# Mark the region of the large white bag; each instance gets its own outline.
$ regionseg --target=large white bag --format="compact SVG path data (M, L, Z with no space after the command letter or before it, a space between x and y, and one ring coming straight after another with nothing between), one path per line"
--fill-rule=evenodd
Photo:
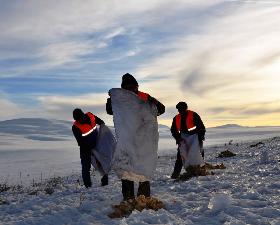
M116 142L115 138L110 129L105 125L101 125L98 130L98 133L96 146L92 151L91 161L94 168L98 170L102 176L109 173L110 169L111 170L114 153L115 152Z
M200 147L199 143L198 136L197 134L190 135L182 133L181 136L181 137L183 140L180 144L179 148L183 163L184 168L186 168L189 166L204 165L204 161L201 155L200 151Z
M113 167L120 178L138 182L149 181L152 177L156 168L158 144L159 133L158 132L157 113L157 109L155 105L142 101L134 92L119 88L115 88L108 91L111 97L113 114L117 143L114 160Z

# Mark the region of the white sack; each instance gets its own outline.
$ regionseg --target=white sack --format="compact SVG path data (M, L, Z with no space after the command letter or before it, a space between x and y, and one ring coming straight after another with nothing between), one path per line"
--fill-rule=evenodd
M158 141L159 136L158 132L157 113L157 107L153 104L147 103L142 100L133 92L119 88L115 88L108 91L111 97L114 123L117 140L117 143L114 160L113 167L118 175L122 179L127 179L132 181L141 182L150 180L155 172L157 159Z
M190 135L182 133L181 136L181 137L183 140L180 144L179 148L183 163L184 168L186 168L189 166L202 165L200 166L204 165L204 161L201 155L200 151L200 147L199 143L198 136L197 134Z
M96 146L92 151L92 155L91 159L93 167L99 171L102 176L109 173L110 169L111 170L114 153L115 152L116 142L115 138L110 129L105 125L101 125L98 130L98 133Z

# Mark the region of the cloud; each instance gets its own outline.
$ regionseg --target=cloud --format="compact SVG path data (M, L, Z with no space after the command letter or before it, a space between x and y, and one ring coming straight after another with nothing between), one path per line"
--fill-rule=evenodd
M86 94L74 96L68 97L70 96L41 96L37 97L38 102L39 100L39 105L43 110L46 117L51 118L58 118L68 120L72 120L72 111L76 108L81 108L85 112L90 111L107 122L112 126L112 117L106 114L106 103L108 96L107 94L99 94L93 93L91 94Z
M253 63L253 66L256 66L258 69L264 67L269 66L275 62L276 61L280 59L280 53L279 51L275 52L272 49L272 51L263 56L262 56L257 60Z
M236 109L231 110L232 113L235 114L239 113L244 114L251 116L258 115L262 115L275 113L279 114L280 112L280 100L276 101L266 102L262 102L257 104L249 104L244 107L243 106L240 110Z
M18 106L12 102L7 100L8 99L3 99L1 95L0 104L1 105L0 116L1 120L4 120L11 119L19 115L22 111L22 109Z
M244 83L245 79L250 80L250 78L249 77L241 76L241 75L233 77L227 74L212 74L203 72L198 69L189 73L184 73L187 77L186 79L182 81L181 90L182 90L187 94L194 94L203 97L210 97L211 94L216 93L227 88L234 85L240 85L240 83Z
M171 34L173 29L169 31L165 29L165 20L176 18L178 12L182 15L192 11L193 9L206 8L215 4L220 1L211 1L211 3L203 3L203 1L182 1L178 0L175 2L170 0L162 1L157 0L149 1L122 1L121 5L118 1L111 0L104 2L87 0L82 3L73 0L67 1L55 1L51 0L46 2L30 1L23 3L19 1L11 2L5 2L1 4L0 15L0 28L2 32L0 40L0 60L14 60L13 68L2 68L2 75L7 76L25 74L42 70L46 71L58 66L85 66L89 63L101 63L117 61L127 57L135 56L140 52L146 41L157 37L149 36L151 31L155 29L159 31ZM120 36L127 37L131 40L124 42L126 46L116 49L116 54L110 54L116 46L111 46ZM106 55L102 56L102 51L96 55L94 50L102 49L108 48ZM158 16L164 11L165 17ZM86 61L84 56L88 56Z
M102 114L102 110L107 92L110 87L119 87L122 73L129 72L133 73L139 81L140 88L163 102L167 108L165 119L175 113L174 107L178 101L185 100L195 109L204 114L224 112L226 116L237 116L243 104L251 106L243 110L244 114L252 113L253 105L280 99L279 87L279 39L280 7L278 1L231 1L215 0L211 1L199 0L195 1L187 0L154 0L118 1L110 0L105 2L87 0L82 3L73 0L63 1L38 1L32 0L27 2L15 1L4 1L0 10L0 77L14 76L16 79L7 80L0 87L8 93L9 100L4 104L17 107L15 99L22 96L32 99L40 105L42 111L54 116L57 111L59 115L70 116L69 112L77 105L94 109ZM13 82L23 83L17 90ZM32 108L33 112L39 113L40 109ZM269 105L270 110L278 111ZM28 96L27 86L30 91Z
M87 106L92 106L99 105L99 102L106 101L106 97L109 96L104 93L100 94L87 94L75 96L41 96L37 97L38 101L39 101L43 104L48 103L46 104L59 105L76 105L80 107Z
M275 78L276 69L272 70L273 63L278 60L279 54L278 36L280 35L279 30L275 29L280 21L278 15L280 11L279 4L270 5L242 3L237 2L228 4L224 12L219 12L203 23L199 25L199 32L188 34L184 37L180 37L170 45L173 50L154 58L153 61L136 71L143 77L158 76L162 76L166 75L175 79L180 83L180 91L186 95L192 97L201 101L202 97L217 101L225 96L236 99L242 99L244 95L251 97L257 94L255 87L259 88L258 92L267 92L271 96L275 95L275 89L271 89L271 85ZM166 78L166 86L169 85L169 78ZM267 71L262 71L260 67L266 67ZM279 93L275 96L279 97Z
M221 115L224 114L229 114L233 116L244 116L242 117L266 115L267 114L280 113L280 99L275 101L266 102L250 103L239 105L232 105L228 104L223 107L222 106L216 107L212 107L208 109L209 112Z
M0 115L1 120L11 119L16 118L37 117L42 118L52 118L66 120L72 120L72 111L76 108L80 108L85 111L90 111L102 118L110 124L112 124L112 117L106 114L105 106L108 95L104 94L98 94L94 93L90 94L85 94L73 96L62 96L64 95L56 96L52 95L46 96L36 96L31 105L30 101L28 109L23 105L19 103L15 103L8 100L8 95L2 92L0 102L1 106Z
M48 62L48 66L54 67L55 66L64 65L62 64L74 62L79 59L77 57L85 55L94 51L94 47L89 43L71 42L63 42L61 43L54 43L44 47L39 53L39 57L45 58L47 59L44 60Z

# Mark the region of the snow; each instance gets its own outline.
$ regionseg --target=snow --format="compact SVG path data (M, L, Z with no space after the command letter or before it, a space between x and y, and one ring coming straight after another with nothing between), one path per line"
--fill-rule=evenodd
M61 140L51 141L27 139L23 133L18 131L12 134L2 133L0 128L0 191L5 183L9 186L25 184L0 193L0 225L26 225L95 224L138 224L209 224L218 225L263 224L280 225L280 138L276 128L262 128L231 128L208 129L208 139L205 145L205 155L206 161L212 164L222 163L226 166L226 170L214 170L214 175L193 178L187 181L175 182L170 177L175 161L177 152L175 142L171 137L168 128L160 127L159 156L155 176L151 183L151 191L153 196L158 198L164 202L165 208L158 211L145 210L141 212L135 211L127 218L117 219L111 219L106 215L113 211L111 206L120 202L122 198L121 189L121 182L114 172L109 173L109 186L101 187L99 174L95 170L92 175L93 187L88 190L81 185L80 163L77 145L72 136L66 136ZM226 158L217 158L219 152L229 150L235 153L236 157ZM54 137L55 130L40 135ZM31 135L37 132L36 130L27 134Z
M260 164L267 164L269 161L269 156L267 151L265 150L263 150L260 154Z
M226 193L218 193L214 195L213 195L209 202L208 208L213 212L215 213L220 212L230 207L231 203L231 200L228 194Z

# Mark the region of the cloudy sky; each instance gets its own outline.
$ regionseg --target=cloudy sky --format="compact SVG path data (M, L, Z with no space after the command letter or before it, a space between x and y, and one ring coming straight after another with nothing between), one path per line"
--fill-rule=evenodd
M230 123L253 126L260 125L280 125L280 4L279 0L123 0L108 0L104 1L90 0L45 0L0 0L0 120L24 117L39 117L71 120L73 107L80 107L86 111L91 111L105 120L108 124L112 124L112 118L105 113L105 106L108 90L113 87L120 87L122 74L128 72L134 75L140 85L139 89L150 94L165 104L167 110L165 114L158 119L160 123L169 125L176 112L175 106L178 101L186 101L191 109L199 113L207 127Z

